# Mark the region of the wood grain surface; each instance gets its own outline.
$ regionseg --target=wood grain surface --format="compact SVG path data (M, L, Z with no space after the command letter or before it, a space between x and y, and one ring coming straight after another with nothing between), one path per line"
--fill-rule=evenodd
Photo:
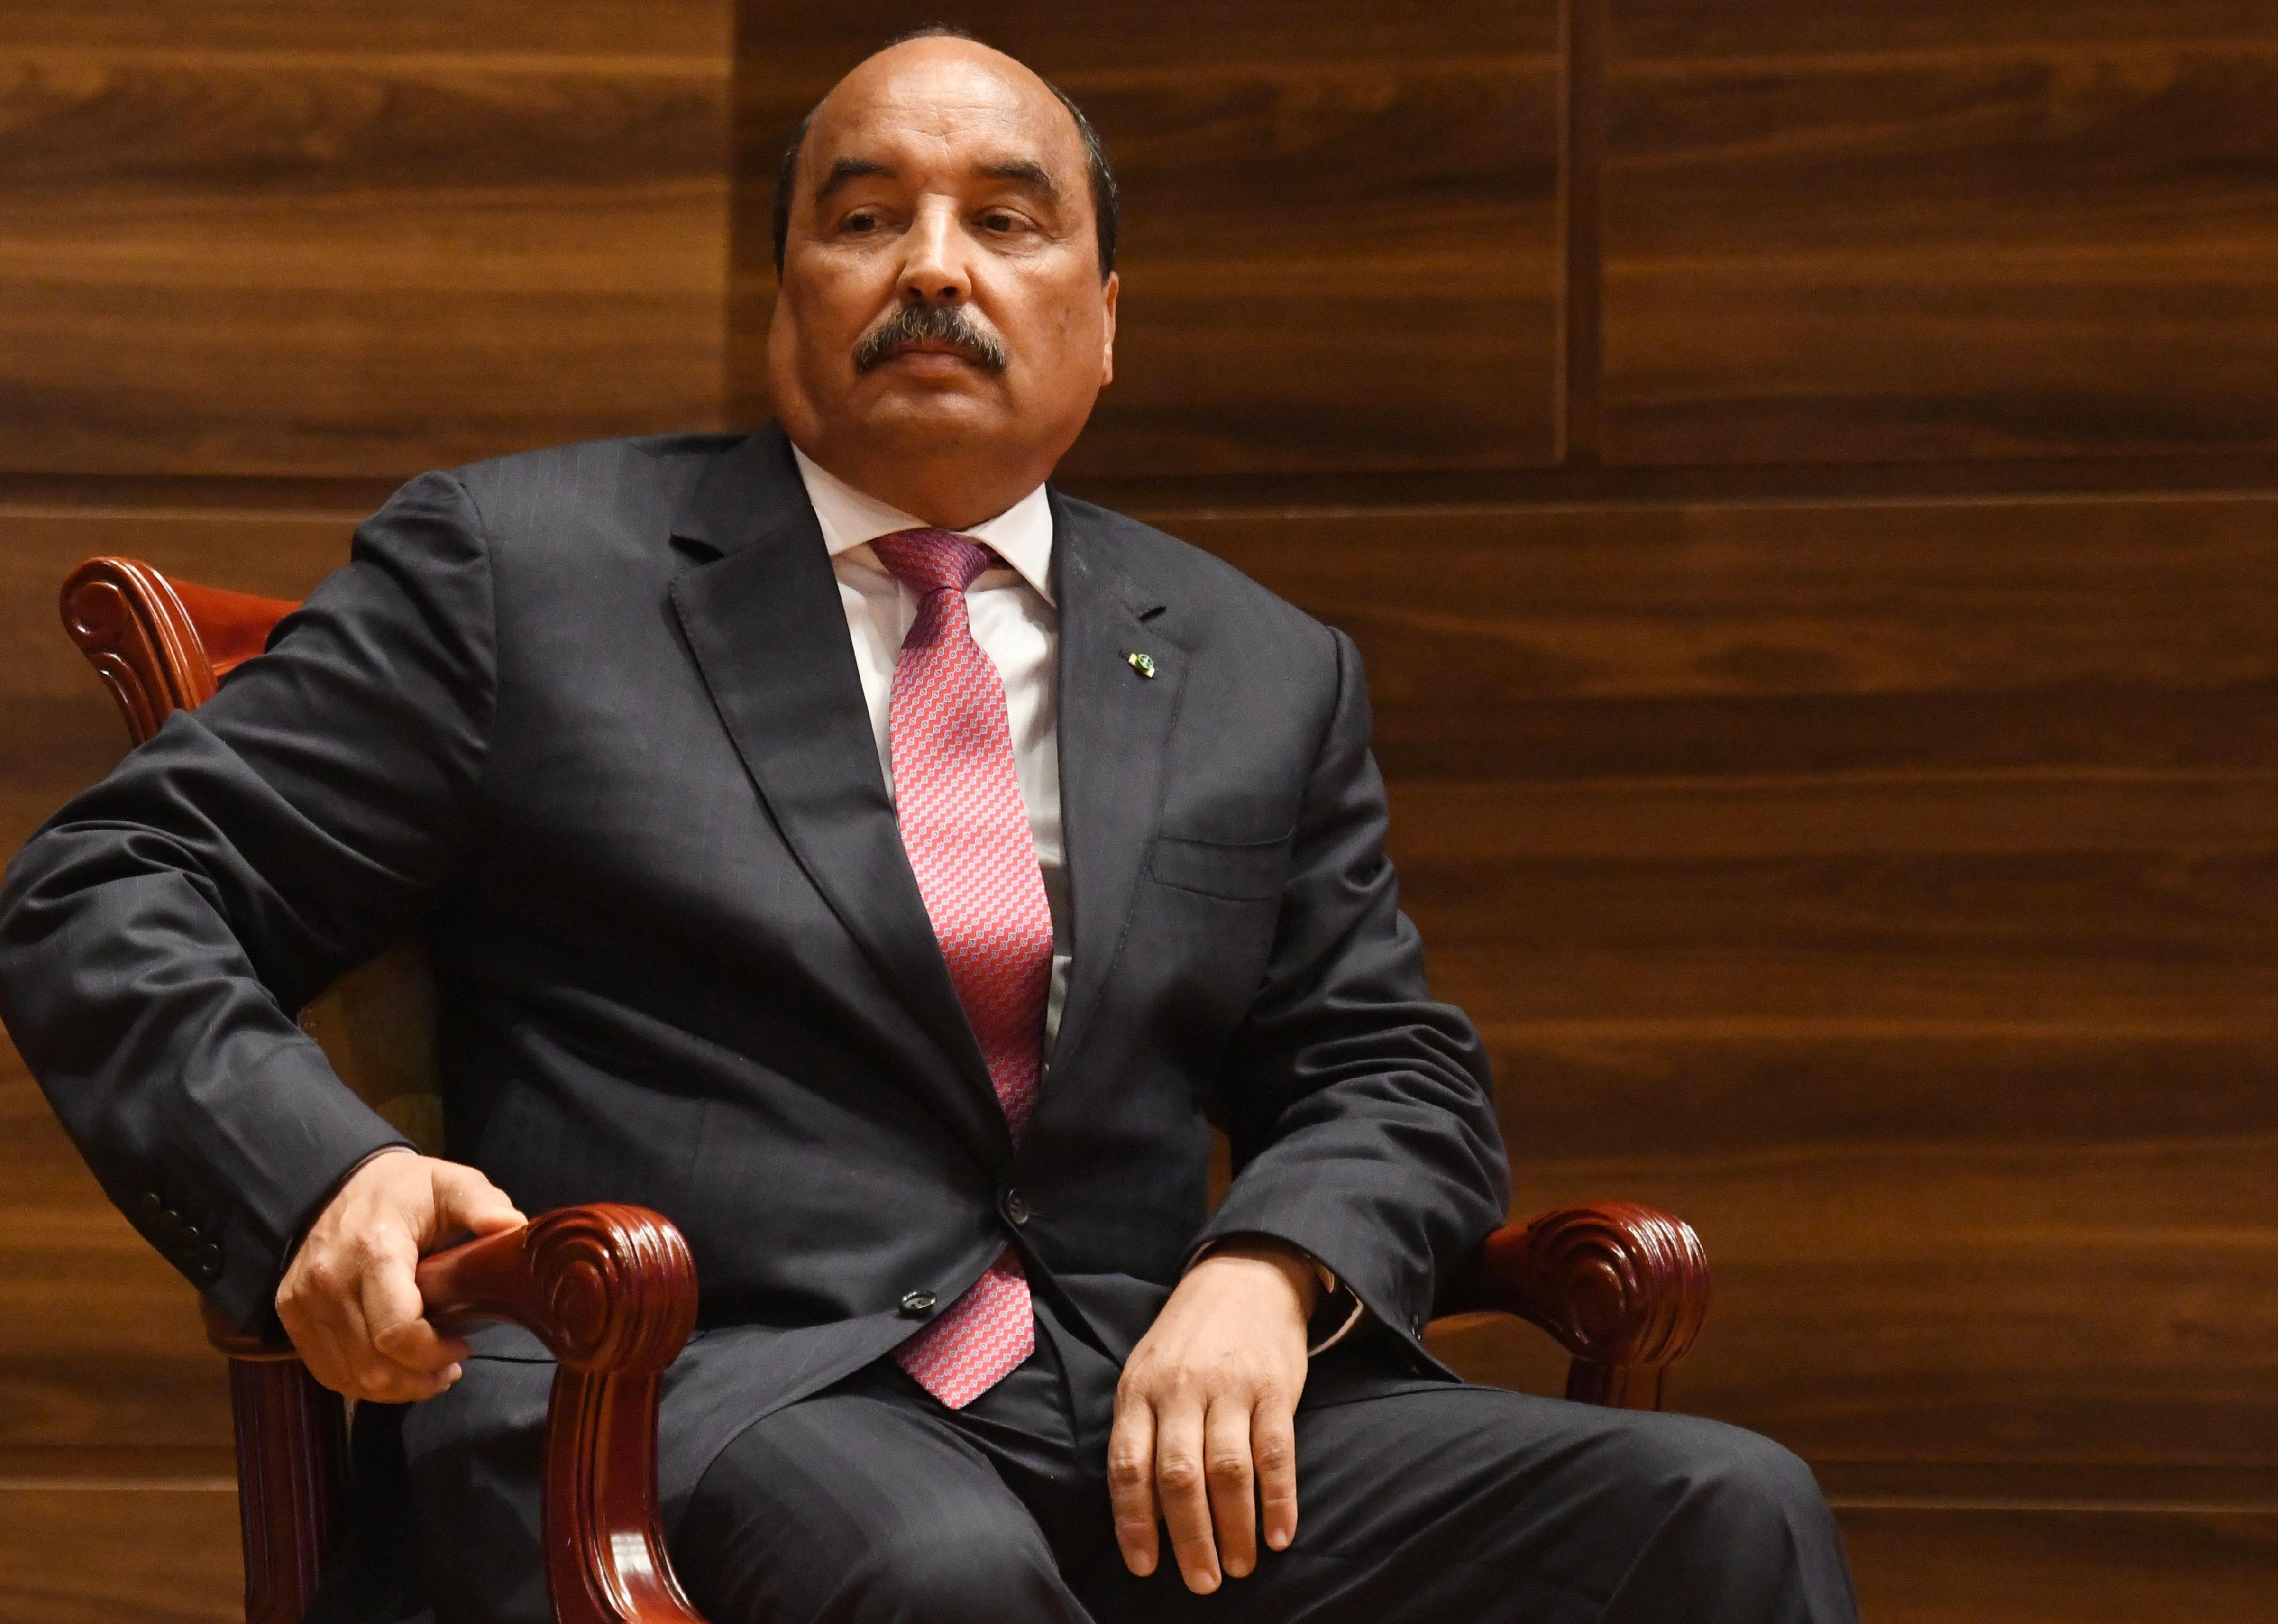
M1397 778L1550 779L1997 770L2267 770L2278 764L2278 657L2267 631L2278 611L2278 503L2259 496L2192 500L1610 505L1541 509L1399 509L1279 515L1158 512L1159 520L1354 634L1368 663L1380 760Z
M10 1046L0 1055L0 1129L8 1134L7 1179L0 1195L0 1222L18 1241L0 1289L0 1475L72 1475L100 1463L103 1452L226 1449L231 1437L225 1366L205 1345L194 1291L105 1201Z
M585 4L562 9L501 5L488 29L460 7L392 5L370 11L176 4L43 13L18 7L0 27L0 471L88 473L361 474L394 476L547 440L714 425L720 417L726 239L728 62L724 11L669 4L651 31L634 9ZM351 19L337 38L321 19Z
M2262 4L2113 0L2056 7L2007 0L1819 6L1792 0L1734 8L1696 0L1643 0L1614 7L1603 182L1605 455L1619 463L1838 461L2260 451L2278 446L2278 128L2265 114L2278 89L2278 19Z
M2278 743L2236 697L2278 684L2268 627L2278 572L2278 503L2224 501L1834 504L1159 517L1353 633L1369 666L1404 889L1443 992L1479 1019L1495 1056L1523 1210L1618 1194L1684 1213L1709 1245L1718 1298L1700 1349L1671 1375L1675 1403L1767 1429L1822 1463L2087 1462L2278 1467L2278 1230L2267 1169L2278 1161ZM1457 1360L1479 1378L1542 1387L1542 1354L1512 1327L1461 1332Z
M0 1044L0 1228L18 1240L0 1283L0 1474L77 1475L125 1458L139 1471L172 1471L141 1460L148 1450L227 1449L230 1435L225 1367L205 1346L193 1291L108 1204L10 1045ZM138 509L96 507L0 508L0 849L11 853L40 822L123 756L128 742L115 708L59 627L55 601L64 573L82 558L103 552L141 557L188 578L232 583L251 591L297 599L343 560L357 512Z
M141 1482L111 1486L87 1481L58 1485L0 1484L0 1624L243 1624L241 1565L233 1484Z
M1228 8L1181 0L1123 27L1003 0L960 12L964 23L1051 75L1083 104L1115 163L1124 202L1117 376L1066 469L1073 477L1502 467L1549 463L1556 455L1558 57L1553 0L1496 6L1463 4L1420 31L1359 0L1316 6L1281 0ZM902 5L852 4L787 24L778 6L749 4L739 21L735 377L741 415L764 413L764 327L774 278L768 229L777 160L798 120L847 66L910 20Z
M2052 1510L2037 1507L1968 1506L1953 1508L1841 1507L1838 1512L1857 1582L1863 1619L1879 1624L2260 1624L2278 1620L2270 1576L2278 1569L2278 1514L2126 1507Z

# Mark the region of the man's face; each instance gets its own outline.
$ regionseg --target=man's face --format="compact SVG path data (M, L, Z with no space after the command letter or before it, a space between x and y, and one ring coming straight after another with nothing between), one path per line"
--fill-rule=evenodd
M792 439L827 463L853 455L964 453L995 462L1053 463L1079 433L1111 372L1117 283L1100 277L1086 156L1070 116L1039 79L1010 59L966 42L927 39L881 52L848 76L819 109L798 163L782 283L769 334L769 380L777 412Z

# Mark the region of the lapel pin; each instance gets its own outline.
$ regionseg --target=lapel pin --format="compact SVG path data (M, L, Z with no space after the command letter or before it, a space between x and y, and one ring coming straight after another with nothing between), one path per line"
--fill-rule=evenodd
M1127 654L1128 662L1142 678L1150 679L1156 675L1156 664L1150 655L1143 652L1131 652Z

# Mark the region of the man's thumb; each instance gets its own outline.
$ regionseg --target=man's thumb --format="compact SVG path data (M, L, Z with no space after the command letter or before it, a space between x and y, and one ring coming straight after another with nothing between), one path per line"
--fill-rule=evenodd
M510 1229L527 1222L506 1195L477 1170L457 1164L443 1163L434 1170L438 1229L446 1234L462 1228L478 1237Z

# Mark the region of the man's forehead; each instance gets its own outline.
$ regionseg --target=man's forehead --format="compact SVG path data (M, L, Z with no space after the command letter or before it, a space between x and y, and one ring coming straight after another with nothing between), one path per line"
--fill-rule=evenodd
M1043 81L1017 61L965 42L928 42L883 51L851 72L818 107L805 153L812 172L826 177L847 159L893 167L898 162L945 157L976 172L1026 162L1056 169L1082 158L1072 117ZM959 50L918 50L916 44L962 46Z

